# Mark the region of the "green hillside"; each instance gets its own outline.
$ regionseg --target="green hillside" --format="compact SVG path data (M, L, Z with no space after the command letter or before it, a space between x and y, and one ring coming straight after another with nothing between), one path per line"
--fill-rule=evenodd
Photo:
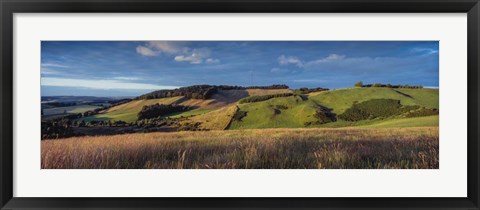
M240 111L246 112L246 116L239 120L234 120L229 129L264 128L272 128L283 127L287 128L302 127L341 127L360 126L383 127L403 127L426 126L438 126L438 116L431 116L416 118L404 118L399 116L383 119L374 119L357 121L351 122L338 119L338 115L343 113L354 104L374 99L390 99L399 100L402 105L407 106L417 105L422 107L433 108L438 108L438 89L402 89L380 88L347 88L310 94L307 100L303 100L298 96L275 98L260 102L241 104L239 105ZM319 105L328 108L337 115L337 121L323 124L309 124L316 121L315 113L318 109ZM277 105L284 105L288 107L287 109L280 109L275 112Z
M185 112L172 113L163 117L177 118L184 117L191 117L204 114L228 106L245 97L255 95L262 95L284 93L289 93L293 91L287 89L249 89L245 90L220 90L209 99L190 99L180 96L164 98L143 100L136 100L110 108L102 113L96 115L83 118L81 119L87 122L94 120L101 121L109 120L114 121L118 121L133 122L137 120L137 114L139 113L143 106L156 104L156 103L168 105L173 103L185 106L194 107L196 108ZM211 115L216 117L219 113L214 113Z
M174 103L183 97L179 96L177 97L165 98L158 99L140 100L136 100L110 108L103 113L83 118L87 122L94 120L107 120L118 121L133 122L137 120L137 115L144 105L152 105L157 103L162 104L170 104Z
M438 89L402 89L380 88L346 88L348 89L343 89L321 92L315 95L310 96L309 99L314 101L326 107L331 108L334 113L339 114L343 113L344 111L352 106L354 102L361 102L373 99L393 99L400 100L402 105L417 105L424 106L428 108L438 108L439 99L438 96Z
M203 99L186 99L182 97L175 97L145 100L136 100L110 108L103 113L84 118L85 121L98 120L105 120L133 122L137 120L137 115L144 105L161 104L170 104L174 103L197 108L183 112L174 113L164 116L174 118L184 117L188 118L185 122L202 124L201 127L209 130L228 129L279 128L329 127L350 127L354 126L375 127L403 127L426 126L438 126L438 115L412 118L407 118L402 115L389 115L385 117L364 118L358 121L345 121L337 117L355 104L359 104L375 99L383 99L398 100L402 106L415 106L438 109L439 105L439 89L411 89L401 88L397 89L385 88L348 88L314 93L306 95L282 96L277 94L276 97L256 102L238 103L241 97L229 97L228 93L219 98L202 100ZM255 94L244 94L245 97ZM327 115L332 116L325 120ZM376 107L370 110L376 111Z
M423 127L434 126L438 126L439 122L439 118L438 114L433 116L419 117L412 118L408 118L390 119L381 121L376 123L371 123L373 124L358 126L361 127L384 128L395 127Z
M317 109L317 106L313 100L304 100L298 96L290 96L286 97L275 98L260 102L241 104L238 105L241 111L247 112L247 115L240 120L234 120L229 129L265 128L287 128L304 127L306 122L312 122L316 120L315 116L314 116Z

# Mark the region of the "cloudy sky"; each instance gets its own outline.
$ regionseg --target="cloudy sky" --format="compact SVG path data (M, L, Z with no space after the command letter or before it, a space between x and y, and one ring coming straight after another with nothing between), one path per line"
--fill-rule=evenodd
M398 42L384 41L380 42L328 41L248 41L244 42L230 41L197 41L189 42L169 41L127 41L123 42L75 41L42 41L41 76L42 96L64 95L85 96L134 96L159 89L167 89L198 84L227 85L239 85L243 86L281 84L288 84L291 88L308 87L320 87L333 88L351 87L355 82L403 84L420 85L434 87L438 87L438 42L419 41L415 42Z

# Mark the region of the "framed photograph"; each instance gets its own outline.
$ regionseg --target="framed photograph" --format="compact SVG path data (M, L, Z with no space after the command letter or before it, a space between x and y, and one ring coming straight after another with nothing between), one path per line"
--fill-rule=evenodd
M478 161L480 149L478 144L479 92L479 0L385 1L275 1L157 0L136 2L130 0L58 1L40 0L36 1L1 1L1 134L0 209L327 209L479 209Z

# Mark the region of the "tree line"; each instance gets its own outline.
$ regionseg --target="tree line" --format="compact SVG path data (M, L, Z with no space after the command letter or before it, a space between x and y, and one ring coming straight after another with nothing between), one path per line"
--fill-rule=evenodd
M278 84L267 86L250 86L244 87L240 86L218 85L196 85L174 89L164 90L159 90L148 93L134 98L136 100L149 99L166 98L171 97L182 96L191 99L208 99L219 90L233 90L256 89L286 89L290 88L286 85Z
M402 85L396 84L398 85L388 84L377 83L369 84L362 84L364 83L360 81L354 84L355 87L360 87L364 88L373 87L378 87L395 88L401 88L416 89L420 89L424 87L420 85Z
M294 90L295 93L300 94L307 94L313 92L317 92L326 91L330 90L327 88L323 88L319 87L315 88L309 88L304 87L300 88L296 90Z
M171 104L166 105L157 103L158 104L150 105L146 105L142 107L141 111L137 114L138 120L148 119L153 118L159 117L163 117L163 115L171 114L173 113L186 111L191 109L190 107L186 106Z

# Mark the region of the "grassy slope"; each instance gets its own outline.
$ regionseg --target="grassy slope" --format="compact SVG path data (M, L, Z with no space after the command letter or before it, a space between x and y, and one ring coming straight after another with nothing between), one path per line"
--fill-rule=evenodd
M175 97L158 99L144 100L137 100L117 106L111 108L103 113L93 116L82 118L86 121L99 120L109 120L116 121L120 120L128 122L132 122L137 119L137 115L143 106L150 105L158 103L163 104L169 104L176 103L180 105L195 107L195 109L184 112L170 114L168 117L176 118L181 117L188 117L205 114L212 111L228 106L242 98L252 95L261 95L277 93L291 92L291 90L285 89L263 90L265 89L249 89L247 90L222 90L213 95L211 99L204 100L198 99L187 99L180 97ZM211 117L215 118L223 113L213 113ZM202 120L207 118L209 118L204 116ZM227 112L223 115L226 115L230 112ZM207 127L212 127L212 125L208 125ZM217 128L216 124L213 128Z
M359 127L383 128L400 127L426 127L439 124L439 117L440 116L437 115L433 116L420 117L412 118L408 118L392 119L386 120L372 124L368 125L360 126Z
M423 106L430 108L439 108L439 89L398 89L396 90L400 92L410 96L414 98L416 103Z
M303 101L297 96L276 98L261 102L242 104L238 105L241 111L248 112L246 117L240 121L234 121L230 124L229 129L268 128L289 128L304 127L305 123L315 121L314 115L318 104L331 108L334 113L341 114L352 105L355 101L359 102L378 98L399 99L403 105L418 105L435 108L438 108L438 89L400 89L378 88L349 88L309 94L309 100ZM138 113L144 105L151 105L157 103L165 104L178 103L182 105L197 106L198 108L187 112L170 114L169 117L191 117L190 122L201 122L203 127L208 129L215 130L224 129L230 122L236 110L236 106L230 101L226 102L231 94L240 95L233 91L226 91L213 100L204 100L192 99L186 100L181 97L177 97L158 99L133 101L128 103L113 107L104 113L94 116L85 118L86 121L95 120L122 120L128 122L135 121ZM438 115L436 120L426 120L418 122L412 119L405 119L371 120L356 122L350 122L340 121L317 126L320 127L337 127L360 126L389 127L395 126L402 127L409 126L414 126L419 123L425 126L433 126L438 125ZM248 90L250 95L270 93L263 90ZM276 105L286 105L288 109L277 109L277 113L275 113ZM215 109L220 102L224 107Z
M352 105L355 101L360 102L375 99L393 99L400 100L403 105L420 105L432 108L438 108L438 89L401 89L379 88L350 88L346 89L341 89L323 92L318 93L310 96L310 99L315 101L320 104L329 108L333 109L332 111L337 114L341 114Z
M299 127L304 127L304 123L315 121L314 115L316 110L316 103L329 108L338 115L342 113L352 105L355 101L360 102L372 99L383 98L400 100L403 105L419 105L434 108L438 108L438 90L432 89L400 89L378 88L349 88L315 93L309 95L309 100L305 101L301 101L294 100L299 97L290 97L276 98L261 102L243 104L239 105L241 111L248 111L247 116L243 118L241 122L234 121L229 129L264 128L269 128L284 127L288 128ZM348 122L340 120L336 122L314 126L317 127L338 127L361 126L384 127L404 127L427 126L438 126L438 116L404 119L383 119L368 120L356 122ZM270 105L286 105L290 108L286 110L280 110L281 114L274 114L274 108Z
M195 109L183 112L178 112L170 114L164 115L162 116L165 117L176 118L185 117L189 117L204 114L209 112L215 109L209 109L197 108L199 109Z
M120 120L128 122L132 122L136 120L138 112L142 109L143 106L148 105L152 105L157 103L162 104L171 104L177 101L183 97L172 97L170 98L155 99L145 100L137 100L133 101L113 107L105 111L104 113L84 118L85 121L98 120L109 120L116 121Z
M317 126L316 127L330 128L351 127L365 127L380 128L403 127L421 127L438 126L439 120L439 115L431 116L409 118L396 118L382 119L366 120L353 122L345 121L340 120L332 123L329 123Z
M292 93L293 91L289 89L249 89L245 90L247 91L249 96L258 95L268 95L272 94L287 93Z
M212 130L222 130L226 129L229 125L233 116L238 109L239 108L235 105L231 105L224 107L214 111L209 112L205 114L198 115L190 118L187 122L200 122L202 128Z
M314 102L310 100L304 101L298 96L292 96L288 97L284 97L276 98L261 102L240 104L239 107L241 111L246 111L248 115L240 121L233 121L229 129L265 128L287 128L304 127L305 122L314 121L315 119L314 115L316 110L316 106ZM287 109L278 109L280 113L275 113L276 105L280 105L287 106Z

